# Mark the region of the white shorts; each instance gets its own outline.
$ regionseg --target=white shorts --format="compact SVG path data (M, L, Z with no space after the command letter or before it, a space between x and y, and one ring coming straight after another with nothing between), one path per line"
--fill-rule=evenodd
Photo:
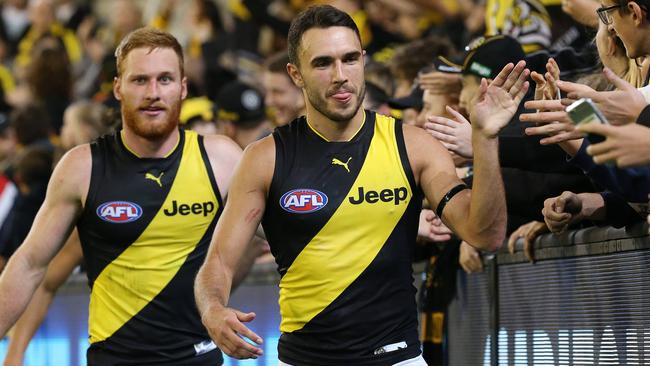
M422 355L420 355L414 358L402 361L393 365L394 366L427 366L427 364L423 358ZM280 360L278 360L278 366L293 366Z

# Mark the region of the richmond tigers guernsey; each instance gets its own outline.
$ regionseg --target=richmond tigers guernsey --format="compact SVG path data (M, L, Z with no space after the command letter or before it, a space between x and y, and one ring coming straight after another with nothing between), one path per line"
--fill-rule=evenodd
M88 364L106 365L110 364L131 365L151 364L220 365L223 359L218 351L210 352L216 348L202 325L193 297L193 280L205 258L212 234L223 205L201 136L193 132L180 130L179 143L169 156L162 158L139 158L125 146L119 133L101 138L91 144L92 172L88 195L82 215L78 223L78 229L86 262L91 293L89 319L90 348L88 352Z
M278 348L280 361L294 365L388 365L419 356L420 352L417 328L417 315L411 265L421 206L422 193L416 185L406 153L401 124L388 117L365 110L364 124L350 142L328 142L311 128L304 116L278 129L273 133L276 149L275 168L262 223L281 275L280 288L281 335Z

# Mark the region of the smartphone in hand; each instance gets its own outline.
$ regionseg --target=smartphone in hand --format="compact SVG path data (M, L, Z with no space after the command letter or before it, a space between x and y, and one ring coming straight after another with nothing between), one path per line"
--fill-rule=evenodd
M596 106L590 98L583 98L568 106L566 109L568 116L575 125L579 125L585 123L599 123L608 124L607 120L602 113ZM591 144L595 144L604 141L605 137L601 135L591 134L587 134L586 137Z

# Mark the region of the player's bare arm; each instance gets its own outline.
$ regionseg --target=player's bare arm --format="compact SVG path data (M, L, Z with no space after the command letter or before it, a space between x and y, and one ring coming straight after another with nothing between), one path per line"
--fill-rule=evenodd
M229 190L234 171L242 156L242 149L233 140L225 136L219 135L206 135L204 138L204 144L218 187L224 201Z
M481 82L479 99L472 112L472 143L474 151L474 178L472 191L462 189L446 202L442 215L443 221L464 240L482 249L495 250L499 248L505 238L506 224L506 211L505 196L498 158L497 134L513 117L528 88L527 79L529 72L525 67L525 62L521 61L516 65L508 64L489 85L484 78ZM441 144L425 140L424 134L405 128L405 135L409 157L415 174L427 198L437 207L446 195L450 196L448 192L460 183L453 175L453 167L450 156L444 153Z
M240 336L246 337L259 344L263 340L241 323L254 320L255 313L243 313L233 309L226 308L228 301L234 275L261 220L265 207L266 197L273 174L275 157L275 148L273 138L269 136L247 147L234 175L224 211L217 225L206 260L198 274L195 284L196 301L204 323L210 335L221 350L230 356L241 359L254 358L262 354L262 350L244 341Z
M0 296L0 335L4 335L25 309L34 292L42 280L49 263L66 241L72 230L76 219L81 210L89 186L91 169L91 159L89 145L82 145L72 150L65 155L55 169L50 180L45 200L42 205L25 240L8 263L0 279L0 293L12 296Z
M226 197L230 188L230 184L237 165L241 160L243 153L238 144L228 137L220 135L210 135L204 137L205 146L218 187L223 200L227 201ZM246 250L233 276L231 289L236 289L249 272L255 260L263 251L265 244L263 232L260 236L261 229L258 228L256 235L260 238L251 240L249 244L249 250Z
M447 193L455 187L464 183L456 175L454 165L451 157L445 148L436 140L420 128L403 125L408 155L416 180L421 186L426 198L432 203L432 208L436 209ZM442 219L454 232L466 241L473 243L482 250L493 250L502 242L503 236L498 229L494 232L479 230L484 225L490 230L498 226L502 226L505 232L505 218L501 221L500 216L491 210L485 217L487 223L477 226L476 219L471 217L472 193L469 189L458 191L447 203L442 211ZM490 195L486 197L490 202L488 207L498 203L499 199L504 200L502 187L501 194ZM493 170L500 181L498 162Z
M76 230L74 230L63 247L50 263L48 267L42 283L37 289L27 307L16 323L11 334L10 340L5 358L5 366L14 365L23 365L25 352L31 340L46 317L49 308L58 290L65 282L69 277L75 268L80 265L83 260L83 255L78 234Z

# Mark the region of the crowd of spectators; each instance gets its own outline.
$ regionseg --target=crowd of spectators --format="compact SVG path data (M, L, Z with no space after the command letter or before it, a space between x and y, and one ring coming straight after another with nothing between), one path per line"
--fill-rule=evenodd
M143 25L170 30L185 43L185 69L190 92L181 109L181 124L205 134L225 134L244 147L304 113L303 93L287 75L286 35L292 17L311 3L329 3L349 13L358 25L366 53L366 107L423 128L442 143L454 159L460 177L472 184L472 111L482 79L492 80L506 64L526 60L532 86L517 114L499 136L500 159L508 206L509 249L514 252L516 239L524 238L526 255L534 261L533 242L538 234L597 224L621 227L647 219L650 185L650 92L648 67L650 51L650 1L646 0L407 0L212 0L104 1L103 11L91 0L5 0L0 3L0 267L23 240L42 201L49 176L61 152L119 127L118 104L111 92L116 66L112 52L123 35ZM428 259L426 288L422 296L424 319L435 319L429 315L444 310L457 264L469 273L482 271L481 253L470 243L458 241L431 209L423 209L419 233L422 257ZM590 98L610 124L587 123L575 126L565 108L581 98ZM431 360L439 356L432 333L424 326L425 354Z

